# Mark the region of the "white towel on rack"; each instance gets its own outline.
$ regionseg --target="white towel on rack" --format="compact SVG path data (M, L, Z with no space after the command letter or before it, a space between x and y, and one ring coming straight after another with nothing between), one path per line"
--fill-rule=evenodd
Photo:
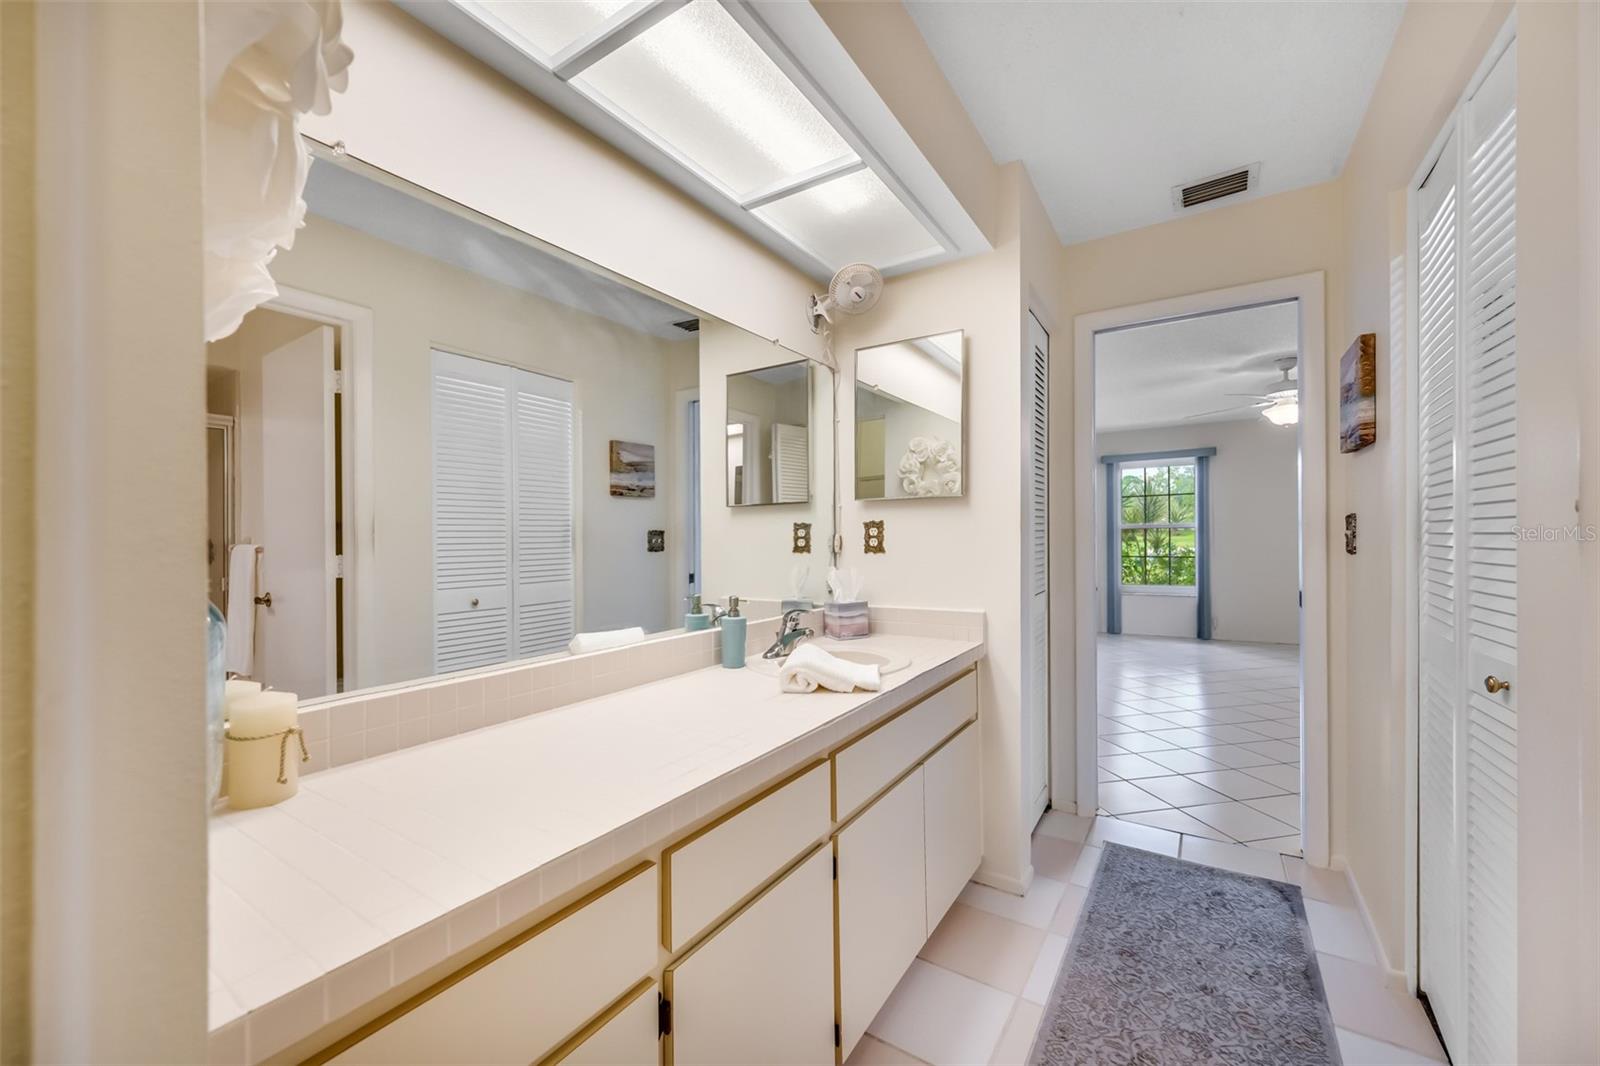
M229 586L226 623L225 668L228 672L247 678L253 675L253 664L255 600L258 585L257 546L253 544L237 544L230 550L228 574Z
M570 642L568 649L570 654L581 654L625 646L642 641L646 635L641 626L614 630L577 633Z
M814 645L801 644L785 660L778 674L781 691L789 693L810 693L820 687L839 692L850 692L857 688L875 692L881 688L881 677L878 665L853 663L830 654Z

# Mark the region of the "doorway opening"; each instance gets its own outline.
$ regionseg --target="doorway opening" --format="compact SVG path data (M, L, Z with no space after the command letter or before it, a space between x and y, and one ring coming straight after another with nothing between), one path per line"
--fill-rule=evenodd
M341 388L350 345L346 326L303 314L281 302L251 311L233 335L207 345L208 484L207 549L210 596L229 625L227 672L311 699L353 688L354 565L345 543L351 517L350 410Z
M1194 837L1326 861L1326 588L1321 274L1082 316L1078 321L1078 793L1078 810Z

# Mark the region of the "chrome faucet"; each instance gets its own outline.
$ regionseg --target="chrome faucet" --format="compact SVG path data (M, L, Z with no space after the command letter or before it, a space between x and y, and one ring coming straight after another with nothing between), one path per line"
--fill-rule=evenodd
M762 658L770 660L785 658L801 640L814 636L813 629L799 627L799 620L804 612L802 609L793 609L784 613L774 643L763 652Z

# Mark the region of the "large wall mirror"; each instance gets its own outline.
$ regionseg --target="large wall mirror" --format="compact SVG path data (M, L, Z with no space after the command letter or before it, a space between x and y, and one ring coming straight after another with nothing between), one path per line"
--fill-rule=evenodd
M855 364L855 410L854 499L861 500L962 496L964 492L964 334L960 330L857 350Z
M308 699L565 653L575 633L630 627L667 634L681 627L687 598L696 594L776 600L786 594L793 562L788 528L739 529L724 522L725 378L732 368L789 365L769 386L779 394L798 382L800 408L758 408L753 436L782 447L776 466L764 456L750 483L765 493L798 494L793 510L825 544L832 532L832 436L778 427L810 426L811 374L828 370L355 160L319 155L309 175L306 224L270 267L281 294L207 351L209 593L238 639L227 669Z

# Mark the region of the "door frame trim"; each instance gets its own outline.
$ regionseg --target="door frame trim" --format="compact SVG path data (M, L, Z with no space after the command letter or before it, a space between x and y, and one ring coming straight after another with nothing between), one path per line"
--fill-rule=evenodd
M373 405L373 312L367 307L279 283L277 296L261 306L331 326L339 331L342 390L341 416L342 436L346 444L339 457L344 488L340 507L347 510L346 533L342 546L345 588L355 593L344 600L345 671L342 688L327 695L333 697L376 685L376 625L379 617L376 603L375 558Z
M1302 608L1301 617L1302 770L1301 831L1305 861L1327 868L1331 850L1330 769L1331 757L1328 716L1328 494L1327 485L1328 421L1325 272L1314 272L1082 314L1074 318L1074 507L1075 562L1077 809L1091 814L1097 806L1097 671L1098 603L1095 582L1094 340L1097 333L1160 320L1170 320L1293 300L1299 303L1300 460L1301 464L1300 529Z

